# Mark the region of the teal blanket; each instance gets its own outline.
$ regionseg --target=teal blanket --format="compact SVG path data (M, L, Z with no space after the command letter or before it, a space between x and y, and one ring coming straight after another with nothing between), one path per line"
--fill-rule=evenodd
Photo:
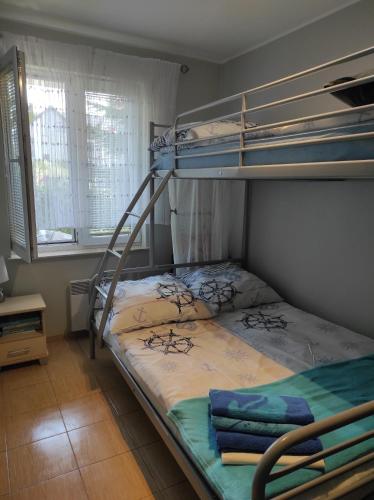
M319 420L374 399L374 355L350 361L333 364L309 370L274 383L253 388L238 390L244 393L253 393L274 395L279 394L306 398L315 419ZM249 500L251 496L251 486L256 466L223 466L212 436L209 418L209 397L186 400L179 402L169 411L168 416L175 424L186 447L210 484L220 497L226 500ZM366 432L374 427L374 417L370 417L320 437L324 448ZM302 469L269 484L267 490L268 496L273 496L315 477L321 473L310 469ZM331 470L374 448L373 440L369 440L326 459L326 471ZM280 468L274 467L274 471Z

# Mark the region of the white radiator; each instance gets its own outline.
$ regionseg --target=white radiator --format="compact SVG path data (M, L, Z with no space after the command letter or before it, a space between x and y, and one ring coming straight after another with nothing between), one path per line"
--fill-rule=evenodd
M69 295L70 299L70 326L71 332L81 331L87 329L87 321L89 301L89 294L88 296L90 280L86 280L79 280L71 281L69 289L70 291Z

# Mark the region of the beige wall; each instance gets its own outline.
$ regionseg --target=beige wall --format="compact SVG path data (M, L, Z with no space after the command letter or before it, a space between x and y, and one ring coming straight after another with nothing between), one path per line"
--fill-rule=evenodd
M374 181L301 182L297 181L258 181L252 183L252 201L250 209L250 250L249 257L252 270L262 276L277 287L286 299L297 306L364 334L374 337ZM374 40L374 1L364 0L274 42L229 62L222 69L222 92L227 95L283 76L372 45ZM290 110L278 109L271 113L255 117L259 122L293 116L310 114L335 108L339 103L329 96L298 104ZM310 82L301 81L291 87L290 92L294 93L318 86L334 77L354 71L374 69L374 59L347 67L349 68L320 74ZM256 98L265 100L285 95L284 89Z
M10 280L6 285L7 293L17 295L38 292L42 293L47 305L46 319L48 335L56 335L64 333L69 329L69 321L67 293L69 280L89 278L97 267L100 256L86 256L46 259L42 259L28 265L18 260L8 262ZM155 51L137 49L101 40L85 38L7 21L0 19L0 31L8 31L21 34L47 38L69 43L86 44L123 53L149 57L156 57L189 65L190 70L186 75L181 74L177 100L177 110L182 111L199 105L218 96L219 86L218 76L219 72L219 65L185 57L159 53ZM158 262L171 262L171 247L170 232L168 226L157 226L157 234ZM7 254L9 249L6 219L6 210L4 185L0 180L0 254ZM147 251L135 251L131 256L129 265L143 265L147 263Z

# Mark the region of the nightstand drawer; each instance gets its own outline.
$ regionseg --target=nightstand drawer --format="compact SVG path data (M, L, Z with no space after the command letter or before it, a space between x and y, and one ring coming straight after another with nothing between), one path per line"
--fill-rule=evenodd
M31 359L37 359L46 357L48 353L46 345L46 340L44 336L40 335L36 336L32 336L28 339L17 340L1 343L0 344L0 365L14 364L23 361Z

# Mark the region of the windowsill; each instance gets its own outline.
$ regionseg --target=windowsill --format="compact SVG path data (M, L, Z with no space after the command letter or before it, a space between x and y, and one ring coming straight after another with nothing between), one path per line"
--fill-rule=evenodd
M74 257L92 256L97 255L102 255L108 247L97 247L77 248L73 248L71 244L68 249L48 250L39 251L38 256L33 262L46 259L54 259ZM146 251L150 248L143 246L134 246L131 250L131 252L138 251ZM12 251L8 260L23 260L13 252ZM120 252L124 249L122 248L115 249Z

